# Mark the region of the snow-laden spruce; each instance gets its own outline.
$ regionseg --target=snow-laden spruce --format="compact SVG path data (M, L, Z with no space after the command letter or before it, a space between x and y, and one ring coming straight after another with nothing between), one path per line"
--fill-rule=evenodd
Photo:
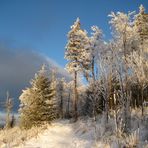
M49 122L48 123L54 119L56 114L55 95L55 91L53 87L52 82L48 77L45 68L45 66L43 65L40 71L36 74L35 73L35 77L30 83L31 85L32 86L24 90L20 97L20 102L21 102L19 111L20 115L20 126L24 128L31 128L32 126L36 126L41 125L45 122Z

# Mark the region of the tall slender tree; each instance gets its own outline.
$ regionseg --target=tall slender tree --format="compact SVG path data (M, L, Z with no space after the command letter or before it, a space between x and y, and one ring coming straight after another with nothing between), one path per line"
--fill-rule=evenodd
M74 74L74 117L76 121L78 117L78 111L77 107L78 103L78 93L77 89L78 81L77 83L78 72L82 71L84 70L83 66L86 69L89 68L89 63L88 58L85 57L88 56L89 56L89 52L86 52L86 51L88 48L89 40L87 36L87 32L81 29L80 26L80 20L78 17L77 19L73 26L71 26L71 30L68 34L68 42L66 47L65 58L70 61L69 62L66 67L68 71Z
M7 92L6 96L7 94L5 106L6 110L6 123L5 128L7 128L7 129L11 127L11 119L10 115L12 110L13 105L12 100L12 98L10 98L9 93L10 92Z
M90 38L90 55L91 69L91 73L93 74L91 74L93 82L94 84L95 82L96 77L95 74L95 67L96 59L98 58L98 54L101 54L104 49L102 38L102 33L101 29L100 29L96 26L92 26L91 28L93 32L92 31L92 36Z
M127 132L128 120L128 115L129 107L128 103L130 98L129 97L130 89L128 83L128 76L129 72L127 60L128 54L130 54L132 51L132 43L136 37L134 32L132 23L133 25L134 12L128 12L128 14L123 13L121 12L117 12L116 14L112 12L109 16L111 17L111 19L109 23L111 24L113 32L114 43L116 44L116 50L118 50L119 55L122 60L120 60L122 65L123 70L122 73L122 79L125 80L121 82L125 84L121 84L121 86L124 86L122 90L123 90L123 100L124 116L125 128L125 132Z

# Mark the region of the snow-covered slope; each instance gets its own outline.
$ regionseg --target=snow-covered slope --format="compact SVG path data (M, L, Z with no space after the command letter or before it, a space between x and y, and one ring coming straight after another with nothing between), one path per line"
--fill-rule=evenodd
M95 140L94 130L96 130L91 127L89 129L84 126L82 122L81 123L71 124L67 119L66 121L62 121L58 122L55 123L46 130L41 134L40 134L35 138L33 138L29 140L22 145L18 146L20 147L25 148L87 148L96 147L95 145L94 138ZM105 147L105 145L97 143L97 146L101 148L104 147Z
M132 112L131 123L131 130L129 134L125 134L120 129L116 131L115 121L114 118L110 118L108 123L103 119L105 119L103 115L98 115L96 123L92 118L87 118L85 117L81 118L76 122L72 122L69 120L59 120L55 121L50 125L44 125L41 127L34 127L28 130L21 130L18 126L8 130L4 129L5 130L0 130L0 148L124 148L122 147L132 148L136 146L138 148L148 148L148 122L148 118L147 114L142 118L139 110L135 110Z

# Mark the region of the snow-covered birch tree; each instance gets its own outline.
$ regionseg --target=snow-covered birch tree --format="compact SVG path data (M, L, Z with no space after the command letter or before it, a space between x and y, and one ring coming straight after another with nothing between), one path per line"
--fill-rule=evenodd
M140 100L142 108L142 116L144 113L144 105L143 107L144 99L144 89L147 87L148 83L148 76L147 78L148 72L148 60L147 60L140 54L139 56L138 52L134 52L130 55L129 55L128 59L128 63L131 68L134 75L135 75L138 82L139 88L140 86L141 94L141 100Z
M95 72L95 67L96 61L98 57L98 55L100 52L101 54L104 49L102 37L102 33L101 29L100 29L96 26L92 26L91 29L93 32L92 31L92 36L90 38L90 55L91 69L91 73L93 74L91 74L93 81L94 84L96 79Z
M133 42L135 41L137 34L138 33L134 32L133 25L134 16L134 12L129 12L126 14L121 12L117 12L116 15L113 11L109 16L111 17L110 23L113 31L113 37L115 45L115 50L117 50L118 55L121 59L117 62L119 62L117 66L118 67L117 69L120 82L120 86L122 87L123 99L124 113L125 129L126 132L127 128L127 122L128 118L127 111L130 110L126 108L130 106L128 104L130 97L129 99L130 89L128 83L128 79L129 69L127 61L127 57L133 50ZM121 71L122 69L122 73Z

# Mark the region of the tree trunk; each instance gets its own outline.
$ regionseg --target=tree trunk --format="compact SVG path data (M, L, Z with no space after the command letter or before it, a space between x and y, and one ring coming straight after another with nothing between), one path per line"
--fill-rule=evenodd
M141 92L141 97L142 105L141 103L142 107L142 117L144 114L144 108L143 104L144 100L144 92L143 94L144 90L143 86L142 85Z
M5 103L6 111L6 123L5 128L10 128L10 121L11 123L10 119L10 115L12 108L12 100L13 99L9 98L9 92L7 92L6 105Z
M92 100L93 98L92 102L93 106L93 111L92 116L93 114L94 121L96 121L96 117L97 115L96 111L97 107L96 105L97 101L96 103L96 98L93 94L93 96ZM94 92L93 91L93 93L94 93Z
M78 112L77 108L78 102L78 98L77 85L77 71L75 71L74 74L74 118L76 122L78 118Z
M69 118L70 116L70 91L69 94L67 102L67 106L66 117Z
M60 99L60 110L61 118L63 118L63 94L61 94ZM62 92L61 91L61 93L62 93Z
M97 105L96 107L97 100L96 102L97 98L96 100L95 87L95 68L94 70L95 64L95 58L93 55L92 60L91 70L92 72L92 80L93 78L92 85L92 89L93 97L92 95L93 103L93 116L95 121L96 121L97 111L96 113Z
M113 86L112 79L112 72L109 76L109 109L114 109L114 104L113 91L112 84Z
M10 128L10 111L11 110L7 109L6 122L5 128L8 128L6 129Z
M94 56L93 56L91 68L92 68L92 72L93 84L95 81L95 72L94 67L95 61L94 60Z
M105 109L106 121L108 124L108 118L109 120L108 116L109 108L109 91L108 86L106 86L105 99L104 97L105 101Z
M139 107L140 103L139 104L140 96L140 92L139 83L137 87L138 89L138 93L137 98L136 107Z

